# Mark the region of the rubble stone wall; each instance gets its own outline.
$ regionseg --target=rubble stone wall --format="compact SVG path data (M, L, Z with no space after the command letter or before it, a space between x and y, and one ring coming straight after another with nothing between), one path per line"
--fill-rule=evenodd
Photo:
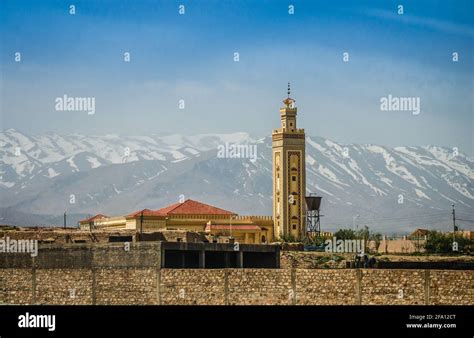
M340 269L161 269L154 267L119 266L117 267L68 268L0 268L0 304L82 304L115 305L123 304L178 305L231 305L238 304L261 305L356 305L392 304L397 305L438 304L474 305L474 270L426 270Z

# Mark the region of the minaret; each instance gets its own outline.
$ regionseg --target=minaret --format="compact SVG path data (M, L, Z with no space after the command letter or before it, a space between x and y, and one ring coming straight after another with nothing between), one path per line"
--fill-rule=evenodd
M305 136L304 129L298 129L296 123L297 109L295 106L295 101L290 96L290 83L288 83L288 97L283 101L284 105L280 110L281 128L273 130L272 137L273 181L273 207L274 235L275 239L291 236L296 239L301 239L306 236L306 220L304 216L304 200L306 188L305 153Z

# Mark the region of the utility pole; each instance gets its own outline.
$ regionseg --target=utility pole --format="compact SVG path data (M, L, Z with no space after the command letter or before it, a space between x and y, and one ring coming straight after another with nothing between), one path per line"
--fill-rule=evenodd
M353 231L356 231L355 220L355 219L360 217L360 215L358 214L354 216L353 217Z
M143 223L144 215L142 210L140 217L140 232L141 236L143 232Z
M456 225L455 210L455 206L456 205L452 204L452 208L453 224L453 246L454 248L455 238L455 234L457 229Z
M66 210L64 213L64 222L63 220L64 229L66 229L67 225L66 219L67 215L66 214Z

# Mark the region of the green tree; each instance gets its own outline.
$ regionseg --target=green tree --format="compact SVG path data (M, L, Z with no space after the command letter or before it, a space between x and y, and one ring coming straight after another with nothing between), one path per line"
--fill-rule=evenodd
M453 253L453 235L448 233L449 234L442 233L438 231L430 231L428 233L426 242L424 246L427 253ZM472 240L463 237L459 235L456 235L455 240L458 244L458 252L461 252L471 250L472 246Z
M340 229L334 233L334 237L338 238L336 239L349 240L356 239L356 232L351 229Z
M290 234L286 235L281 235L279 239L279 241L287 243L291 243L298 242L298 239L292 235Z
M370 235L369 227L366 224L362 229L358 230L355 234L356 234L356 238L363 239L367 241Z

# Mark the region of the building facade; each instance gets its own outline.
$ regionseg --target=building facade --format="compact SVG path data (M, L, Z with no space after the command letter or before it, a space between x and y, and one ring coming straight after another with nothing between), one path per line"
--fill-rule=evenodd
M305 134L304 129L297 129L297 110L294 99L290 98L290 91L288 88L288 97L283 101L284 105L280 110L281 128L273 130L272 137L273 179L273 204L274 238L287 238L302 239L306 234L306 226L304 198L306 190L305 147Z
M181 203L176 203L157 210L145 209L134 212L124 216L112 217L100 214L79 222L82 230L131 230L140 233L146 233L163 230L186 230L205 234L211 241L226 238L240 243L251 244L262 244L274 241L273 221L271 216L241 216L233 212L218 208L201 202L189 199Z

